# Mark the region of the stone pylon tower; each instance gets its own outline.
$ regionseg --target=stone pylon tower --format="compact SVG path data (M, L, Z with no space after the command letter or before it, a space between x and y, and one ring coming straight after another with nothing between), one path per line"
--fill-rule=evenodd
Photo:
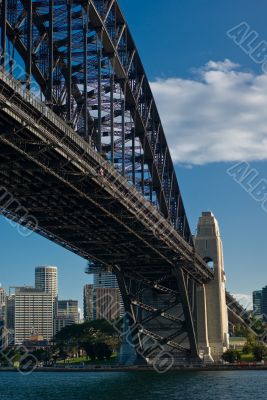
M205 285L197 287L197 331L199 351L203 356L206 362L218 361L225 350L229 347L228 324L228 314L226 302L225 287L225 278L223 254L223 250L218 223L214 216L211 212L203 212L198 223L197 234L195 240L196 251L214 270L214 280Z

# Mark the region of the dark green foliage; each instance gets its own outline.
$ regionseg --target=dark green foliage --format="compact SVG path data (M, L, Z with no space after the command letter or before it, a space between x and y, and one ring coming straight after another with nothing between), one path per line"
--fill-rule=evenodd
M251 353L253 349L253 345L252 347L249 343L246 343L243 348L242 350L243 354L247 354L246 355Z
M94 321L90 321L80 324L68 326L64 328L55 336L54 340L55 346L58 350L58 358L65 360L70 354L79 353L83 350L91 360L108 360L114 351L118 350L120 343L120 339L118 327L122 327L120 321L115 328L113 324L105 320L96 320Z
M253 354L256 362L257 361L262 361L264 357L265 357L267 353L266 346L260 343L259 343L255 345L253 349Z
M234 363L240 361L241 357L240 353L238 351L234 350L228 350L222 355L222 359L227 362L232 363Z

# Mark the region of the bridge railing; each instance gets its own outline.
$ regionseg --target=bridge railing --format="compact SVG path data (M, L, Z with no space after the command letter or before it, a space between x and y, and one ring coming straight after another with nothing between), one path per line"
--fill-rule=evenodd
M212 279L213 275L211 271L201 257L196 254L194 249L182 238L174 228L149 201L144 198L134 187L130 185L126 178L120 174L99 154L65 122L58 116L45 104L38 99L30 92L24 88L22 84L9 75L2 69L0 69L0 80L13 90L14 94L20 97L35 110L37 110L42 117L33 117L28 113L24 113L23 118L27 118L27 123L37 129L42 127L42 131L50 141L55 142L56 147L64 146L64 151L71 159L75 159L75 163L80 165L82 170L86 171L91 163L90 175L98 184L100 183L111 190L120 200L134 215L139 217L143 224L159 238L165 242L167 246L173 249L177 249L177 255L182 255L182 262L192 273L196 273L200 279ZM57 128L57 137L48 132L48 126L41 123L45 118ZM177 256L177 264L181 261ZM68 138L68 145L64 144ZM102 173L98 173L101 169Z

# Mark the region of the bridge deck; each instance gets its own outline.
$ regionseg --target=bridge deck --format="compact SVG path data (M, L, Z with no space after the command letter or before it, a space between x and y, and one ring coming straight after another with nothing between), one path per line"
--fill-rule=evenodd
M87 259L94 259L108 266L118 265L131 270L140 268L148 274L152 274L154 278L164 272L168 273L173 266L181 265L196 281L207 282L213 276L211 271L188 243L173 229L171 225L139 192L62 120L47 107L22 88L18 83L0 71L0 104L1 108L0 119L0 138L1 144L0 167L0 182L38 222L36 230ZM30 222L21 220L23 208L19 209L15 203L10 205L2 213L23 223ZM1 204L3 208L4 197Z

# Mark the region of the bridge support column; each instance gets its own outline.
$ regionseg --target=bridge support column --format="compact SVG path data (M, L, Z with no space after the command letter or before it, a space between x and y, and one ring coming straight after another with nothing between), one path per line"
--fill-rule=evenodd
M196 297L197 299L197 337L199 352L201 357L205 363L213 363L214 361L211 354L211 349L209 344L208 329L207 309L206 298L206 292L205 285L197 287Z
M228 315L225 291L225 277L222 245L218 223L214 216L211 212L203 212L199 220L197 235L195 241L196 250L201 257L214 269L214 279L205 285L198 287L197 292L197 335L200 354L202 354L205 362L219 361L224 351L229 347L228 322Z

